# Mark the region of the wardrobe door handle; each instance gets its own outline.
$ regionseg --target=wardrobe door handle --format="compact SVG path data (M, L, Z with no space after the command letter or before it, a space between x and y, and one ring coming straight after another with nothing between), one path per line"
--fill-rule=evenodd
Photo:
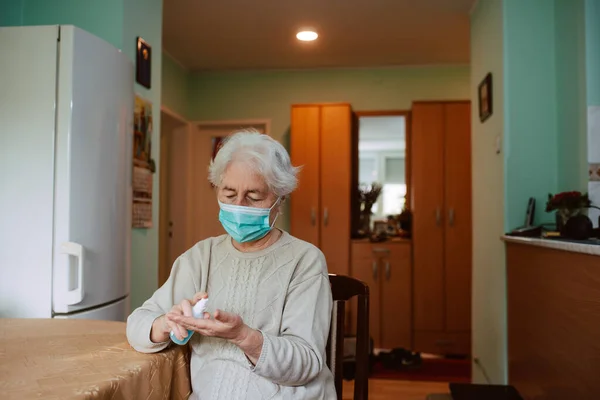
M449 213L449 224L450 226L454 226L455 214L455 212L453 208L450 208Z
M440 206L436 208L435 216L436 220L436 224L437 226L441 226L441 218L442 218Z
M328 216L329 218L328 208L326 207L325 206L323 214L323 218L324 226L327 226L328 224Z
M373 274L373 279L376 280L377 280L378 270L378 261L374 259L372 268Z
M390 281L391 273L390 262L388 261L386 261L385 264L385 272L386 280Z
M314 207L312 207L311 210L311 225L314 226L316 225L316 211Z

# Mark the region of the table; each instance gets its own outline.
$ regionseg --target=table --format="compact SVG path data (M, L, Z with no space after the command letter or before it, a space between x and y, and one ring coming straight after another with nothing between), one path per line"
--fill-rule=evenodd
M125 334L125 323L117 322L74 319L0 319L0 399L9 400L43 399L47 400L62 399L146 399L187 399L191 392L188 362L187 346L173 346L159 353L149 354L138 353L129 346Z

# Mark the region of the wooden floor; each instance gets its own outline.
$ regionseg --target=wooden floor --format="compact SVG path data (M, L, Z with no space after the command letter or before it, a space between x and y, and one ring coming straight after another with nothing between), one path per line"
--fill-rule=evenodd
M375 380L371 379L369 382L369 400L425 400L428 394L439 393L449 393L448 383L389 380ZM354 386L353 381L344 381L343 392L343 400L352 400Z

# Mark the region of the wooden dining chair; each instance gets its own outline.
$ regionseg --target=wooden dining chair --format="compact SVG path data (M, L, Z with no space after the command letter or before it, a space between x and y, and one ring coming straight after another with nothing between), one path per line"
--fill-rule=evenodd
M356 354L355 359L356 363L354 393L354 400L368 400L369 351L369 289L366 284L356 279L346 276L329 274L333 300L332 321L327 346L327 364L333 373L338 400L342 400L343 375L345 303L353 297L357 296Z

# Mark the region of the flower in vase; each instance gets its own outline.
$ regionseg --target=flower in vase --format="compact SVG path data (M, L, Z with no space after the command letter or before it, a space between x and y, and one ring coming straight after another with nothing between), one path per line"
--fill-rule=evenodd
M587 193L583 194L578 191L572 191L568 192L562 192L554 195L550 194L548 196L548 200L546 204L546 212L549 212L557 210L570 212L590 207L591 203Z

